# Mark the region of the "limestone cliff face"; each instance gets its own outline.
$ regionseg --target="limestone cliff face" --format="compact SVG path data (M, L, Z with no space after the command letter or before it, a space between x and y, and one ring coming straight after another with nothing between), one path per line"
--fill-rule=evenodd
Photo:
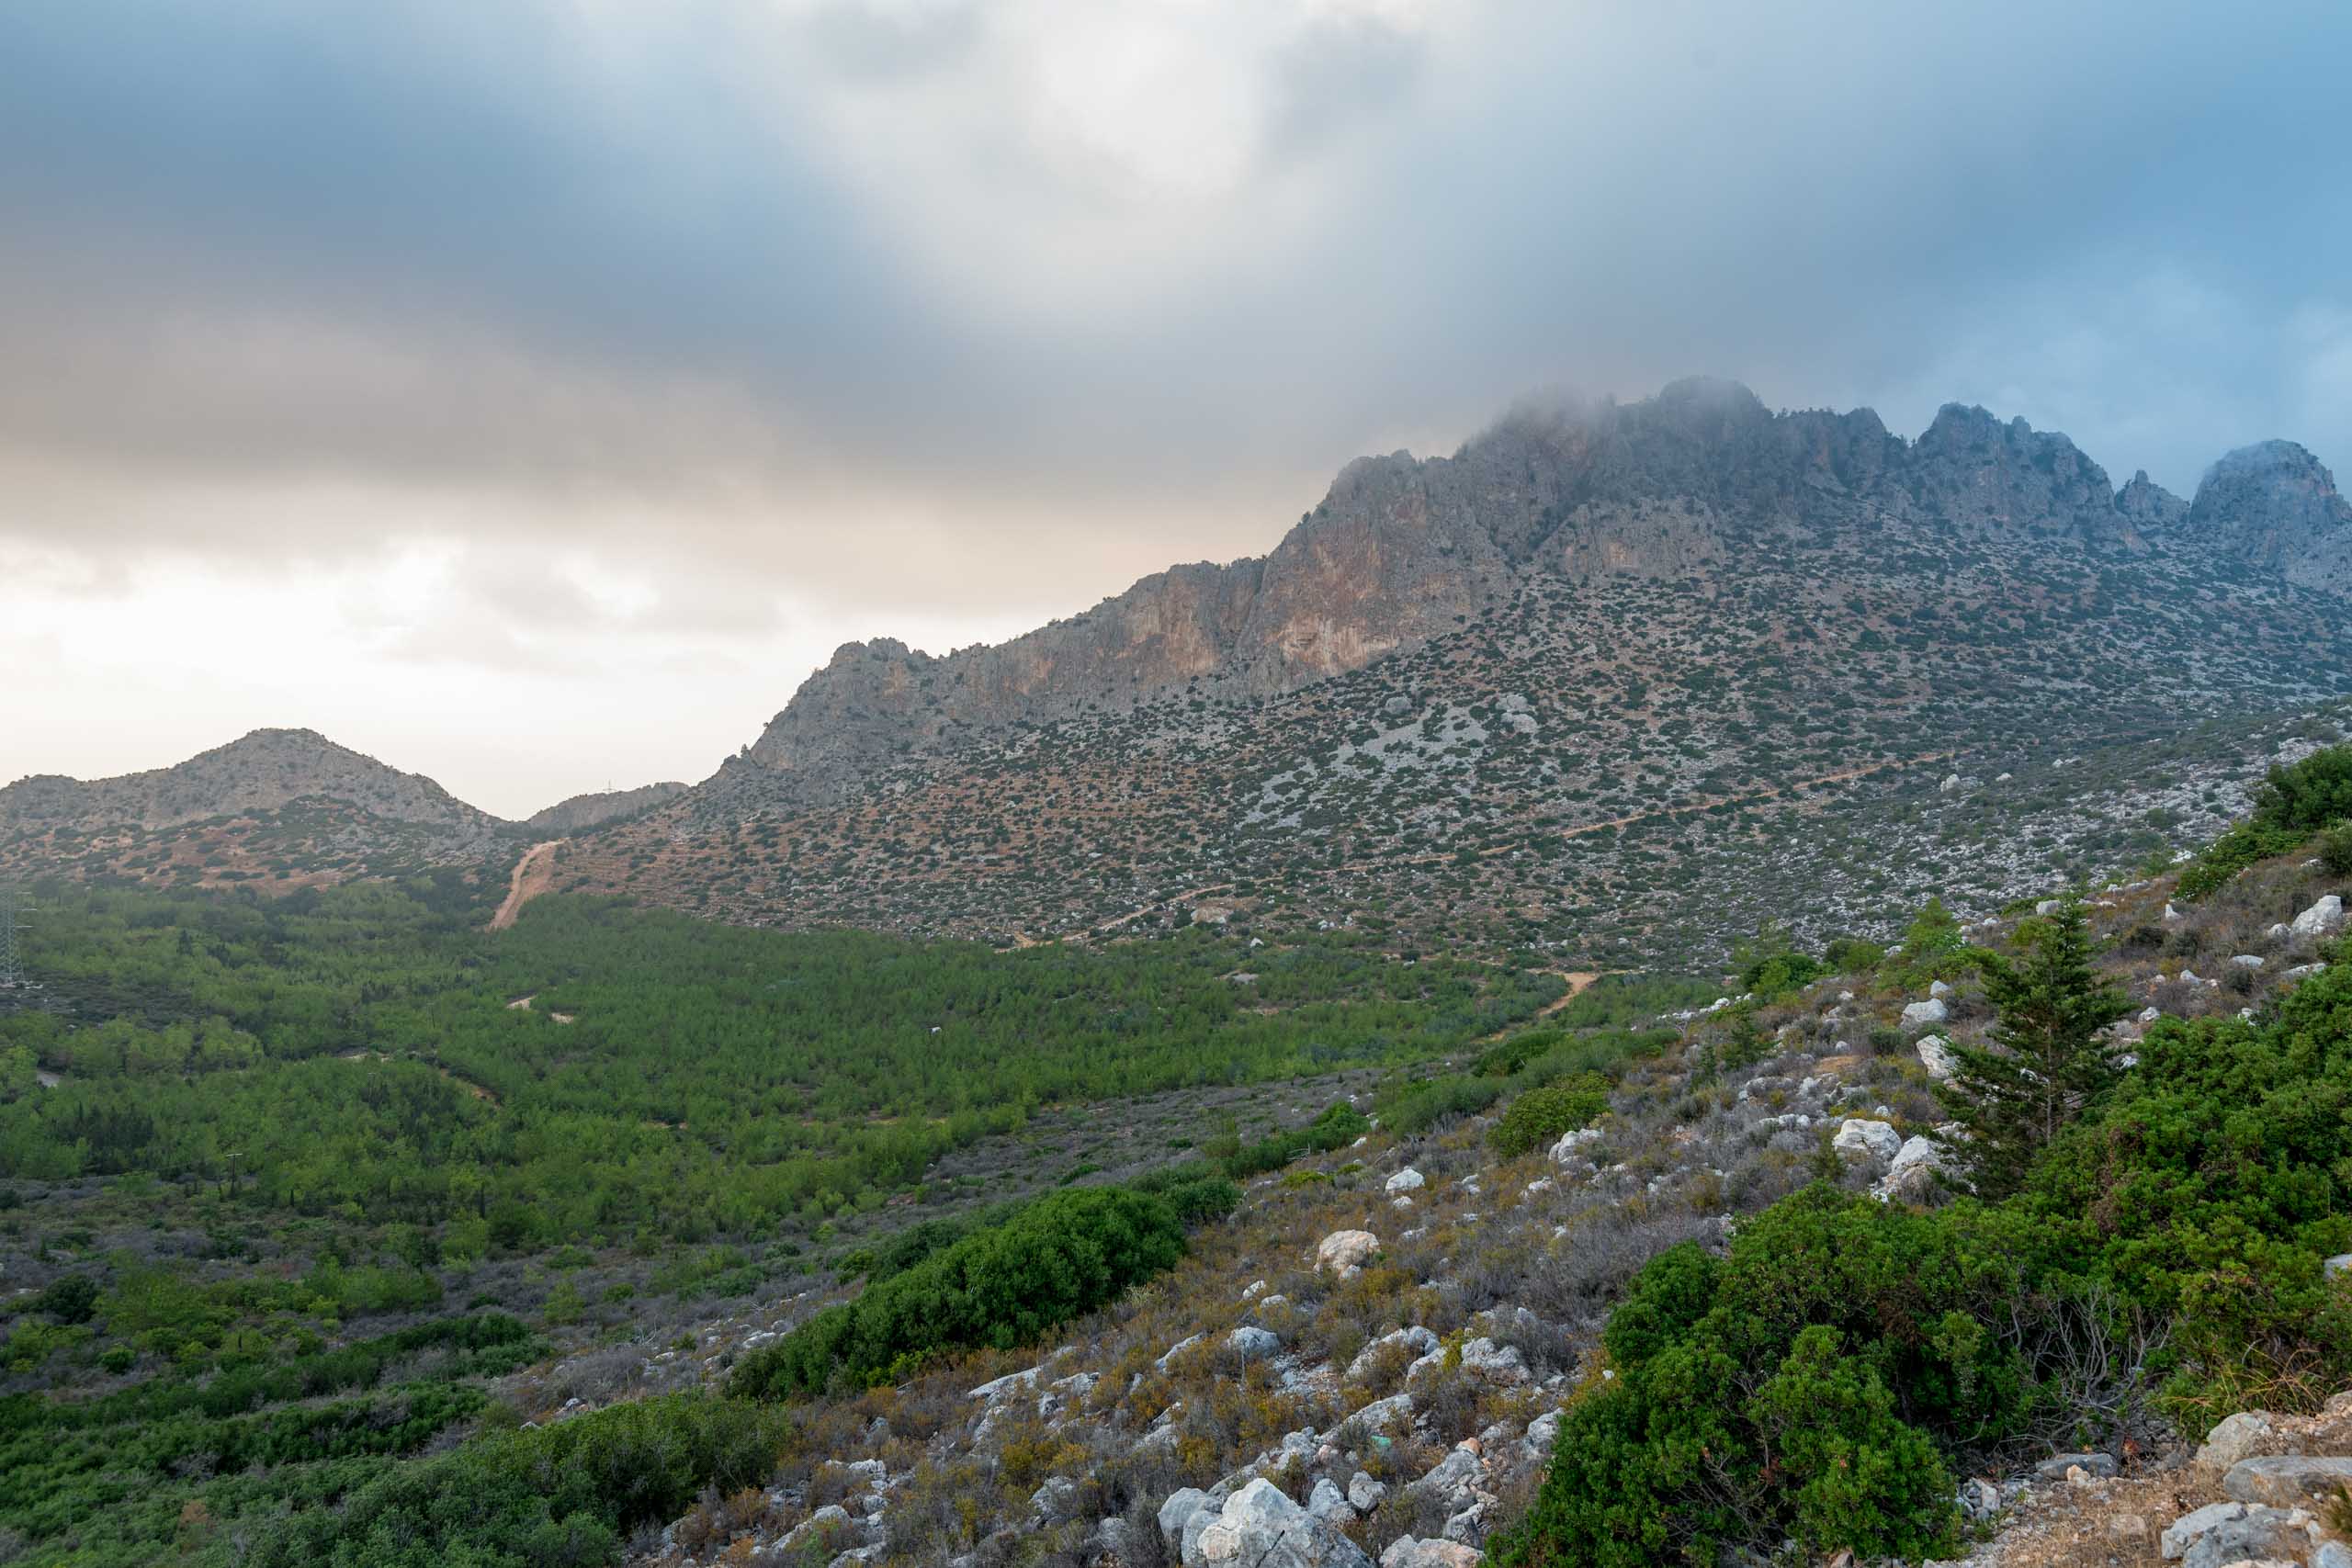
M425 825L486 837L503 826L499 819L458 800L427 777L401 772L306 729L265 728L172 767L85 783L60 775L35 775L0 789L0 831L62 828L81 832L120 826L153 829L246 812L275 810L309 797L336 800L391 821Z
M2246 565L2280 575L2298 584L2340 592L2352 591L2352 508L2338 491L2332 475L2311 452L2292 442L2270 441L2233 451L2218 461L2206 474L2186 520L2184 533Z
M1427 643L1541 578L1576 583L1606 574L1703 580L1790 537L1875 549L1891 538L2060 542L2092 552L2207 548L2187 507L2140 475L2121 490L2065 436L1949 404L1915 444L1893 435L1871 411L1773 413L1736 382L1692 378L1644 401L1521 409L1448 457L1419 459L1402 452L1350 463L1323 499L1263 558L1164 571L1084 613L1001 645L932 657L888 639L843 646L724 775L803 803L835 798L879 768L946 750L994 731L1084 712L1120 712L1179 692L1227 699L1274 695ZM2242 556L2309 582L2341 581L2342 502L2318 465L2260 448L2225 460L2198 507L2230 518L2205 530Z

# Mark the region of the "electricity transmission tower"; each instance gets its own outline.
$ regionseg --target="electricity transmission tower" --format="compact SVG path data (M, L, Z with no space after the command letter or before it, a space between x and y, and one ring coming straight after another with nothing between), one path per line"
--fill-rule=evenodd
M0 990L33 989L33 985L25 976L21 965L17 933L20 920L33 912L32 907L20 897L18 890L14 885L0 882Z

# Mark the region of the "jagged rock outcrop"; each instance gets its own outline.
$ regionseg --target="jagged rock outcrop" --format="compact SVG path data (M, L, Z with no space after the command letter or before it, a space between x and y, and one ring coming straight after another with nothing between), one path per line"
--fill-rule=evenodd
M2118 507L2106 473L2062 434L2036 432L2021 417L2003 423L1983 408L1947 404L1905 457L1914 494L1930 510L1961 526L2051 536L2073 535L2087 545L2113 547L2136 542Z
M1398 453L1356 460L1266 558L1171 568L1080 615L1001 644L933 657L888 638L844 645L714 784L754 788L785 805L833 801L881 769L1032 724L1084 714L1120 713L1173 692L1238 700L1279 694L1443 636L1535 581L1572 585L1602 576L1714 580L1780 540L1849 538L1858 551L1942 538L2061 542L2098 553L2224 547L2301 583L2351 586L2334 551L2341 500L2310 454L2279 442L2224 458L2192 508L2139 474L2120 490L2067 438L1973 407L1947 405L1915 444L1891 434L1871 411L1771 412L1737 383L1690 378L1641 402L1521 408L1446 458Z
M430 778L397 770L308 729L266 728L170 767L94 781L80 781L59 775L34 775L0 789L0 830L63 829L80 832L116 828L153 829L247 812L274 811L311 798L338 802L390 821L435 827L470 836L489 836L503 825L499 819L455 798Z
M682 782L666 780L627 790L594 792L575 795L537 812L525 820L525 826L539 832L561 834L577 831L632 815L673 799L689 787Z
M2190 503L2153 482L2143 468L2115 495L2115 509L2142 537L2170 538L2187 519Z
M2059 776L2091 750L2217 745L2207 728L2352 694L2352 599L2245 561L2144 478L2120 488L2066 438L1955 405L1908 443L1867 411L1772 412L1734 383L1689 380L1642 402L1521 408L1447 457L1391 454L1353 462L1264 558L1162 572L1086 613L1001 645L933 657L888 640L849 645L718 774L638 820L576 838L559 883L764 925L841 925L1012 940L1267 920L1331 930L1375 898L1423 939L1522 924L1512 938L1679 963L1809 896L1837 902L1797 917L1837 923L1967 884L1979 908L2043 883L2013 852L1960 857L1984 812L2023 809L2061 843L2101 815L2079 784L2132 773L2112 759ZM2167 802L2192 838L2221 797L2198 789Z
M2332 474L2312 453L2293 442L2273 440L2233 451L2215 463L2204 478L2183 527L2188 536L2239 562L2299 584L2341 592L2352 590L2352 508L2337 490Z

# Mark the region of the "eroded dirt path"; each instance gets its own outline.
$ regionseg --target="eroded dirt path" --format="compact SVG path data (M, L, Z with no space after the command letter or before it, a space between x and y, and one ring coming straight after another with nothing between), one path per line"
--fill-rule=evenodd
M553 881L554 853L563 840L543 841L535 845L525 853L513 872L508 894L487 928L493 931L507 929L513 925L521 909L531 898L548 891Z

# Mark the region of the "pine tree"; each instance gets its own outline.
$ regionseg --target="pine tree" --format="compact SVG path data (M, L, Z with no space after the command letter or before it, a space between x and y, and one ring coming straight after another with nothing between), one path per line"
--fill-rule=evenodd
M1960 1132L1946 1142L1981 1195L1996 1199L2017 1190L2037 1154L2120 1075L2113 1046L2101 1033L2130 1009L2127 996L2101 977L2091 963L2096 952L2079 897L2069 896L2050 916L2030 922L2021 933L2025 952L2019 959L1985 952L1979 958L1987 997L1999 1014L1988 1046L1951 1043L1955 1075L1936 1092Z

